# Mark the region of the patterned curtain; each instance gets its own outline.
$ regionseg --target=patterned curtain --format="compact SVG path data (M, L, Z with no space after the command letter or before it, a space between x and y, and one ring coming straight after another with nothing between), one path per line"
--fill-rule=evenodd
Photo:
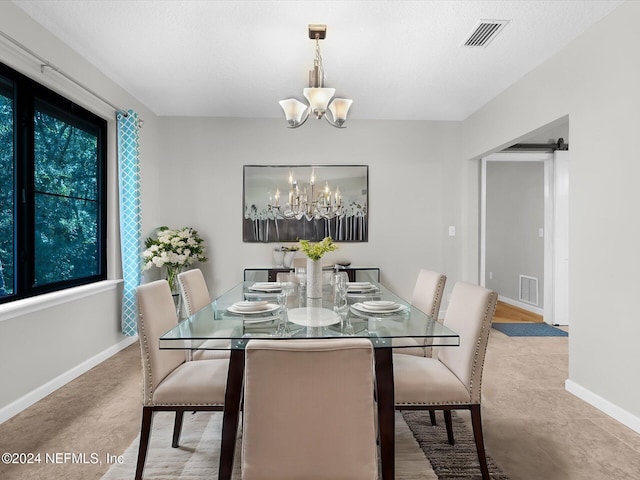
M136 290L140 283L141 275L141 227L140 186L138 114L131 109L127 113L121 112L117 113L118 135L119 196L121 251L124 286L122 312L122 332L129 337L137 334L137 313Z

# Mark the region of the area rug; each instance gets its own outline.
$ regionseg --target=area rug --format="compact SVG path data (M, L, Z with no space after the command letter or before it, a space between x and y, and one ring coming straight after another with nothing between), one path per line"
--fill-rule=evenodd
M217 412L199 412L195 414L185 414L181 438L180 447L175 449L170 446L174 415L169 412L159 412L154 415L153 428L144 473L145 480L185 480L216 479L219 454L222 414ZM458 444L454 447L448 446L443 420L435 428L428 424L428 415L421 412L410 412L413 416L409 420L414 430L419 431L423 425L434 438L434 444L443 443L443 449L432 448L423 451L424 448L417 440L399 411L396 415L396 480L436 480L441 479L474 480L481 477L477 459L463 453L463 461L456 461L450 472L460 472L457 476L437 476L430 464L442 464L444 460L440 459L450 454L451 449L461 453L464 444L470 442L473 449L473 437L464 433L467 429L464 423L455 423L455 433ZM128 448L118 462L111 466L101 480L129 480L134 477L139 439L137 437ZM241 442L240 436L236 448L236 456L232 480L241 480L240 466ZM491 477L502 480L507 479L504 475ZM430 463L426 456L433 456Z
M453 446L449 445L443 416L439 413L436 427L431 425L428 412L424 411L403 411L402 414L409 428L426 456L429 460L439 480L481 480L482 476L480 470L474 438L472 433L463 420L453 410L452 420L455 442ZM510 479L500 469L489 455L487 455L487 463L491 479L502 480Z
M493 323L492 327L510 337L543 337L547 336L562 337L567 337L569 333L546 323Z

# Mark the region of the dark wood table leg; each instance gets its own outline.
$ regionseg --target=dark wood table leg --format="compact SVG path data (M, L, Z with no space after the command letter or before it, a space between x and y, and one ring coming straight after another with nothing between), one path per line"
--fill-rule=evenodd
M395 476L395 414L394 391L393 364L392 348L379 348L374 344L375 350L376 392L377 393L378 413L382 478L384 480L394 480Z
M245 360L245 353L244 349L233 349L230 353L230 359L228 376L225 397L219 469L218 480L230 480L232 474L234 459L234 453L237 435L238 424L242 390Z

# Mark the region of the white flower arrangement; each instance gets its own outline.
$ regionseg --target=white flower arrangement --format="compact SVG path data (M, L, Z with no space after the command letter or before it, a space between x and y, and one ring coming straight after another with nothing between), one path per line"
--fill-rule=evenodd
M177 276L185 267L193 265L196 261L201 262L206 262L207 258L204 253L205 249L203 240L193 228L187 227L177 230L163 226L157 230L155 239L150 237L145 240L146 249L143 253L144 266L143 271L155 266L159 268L166 267L168 283L173 292L175 288Z

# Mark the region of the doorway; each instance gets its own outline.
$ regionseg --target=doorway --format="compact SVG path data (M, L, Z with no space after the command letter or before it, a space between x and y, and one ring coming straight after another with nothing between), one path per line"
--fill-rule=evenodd
M506 303L543 316L545 322L554 325L569 325L568 304L568 173L568 151L557 151L553 153L530 152L526 153L498 153L483 158L481 165L481 223L480 281L482 285L498 291L500 300Z

